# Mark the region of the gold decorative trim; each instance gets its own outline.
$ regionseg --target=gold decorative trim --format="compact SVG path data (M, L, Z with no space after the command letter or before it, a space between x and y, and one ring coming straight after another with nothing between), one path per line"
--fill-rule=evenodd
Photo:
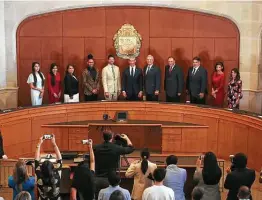
M134 27L133 25L129 24L124 24L118 31L114 36L113 41L114 39L114 48L115 46L117 56L124 59L128 59L137 57L140 53L141 44L142 38L141 36Z

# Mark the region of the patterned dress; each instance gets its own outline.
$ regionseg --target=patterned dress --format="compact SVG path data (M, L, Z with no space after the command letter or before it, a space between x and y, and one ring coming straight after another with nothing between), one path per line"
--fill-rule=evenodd
M242 81L240 80L236 81L232 79L232 80L229 81L228 86L227 94L228 104L228 108L233 109L233 108L238 109L239 109L239 106L240 100L243 96L242 91Z
M43 176L40 169L40 164L38 160L35 160L35 171L37 178L37 185L39 196L39 200L60 200L60 184L62 165L62 160L57 160L57 162L56 166L54 165L55 168L53 174L54 172L54 179L50 181L53 183L49 184L45 184L43 179ZM53 190L52 188L53 186Z

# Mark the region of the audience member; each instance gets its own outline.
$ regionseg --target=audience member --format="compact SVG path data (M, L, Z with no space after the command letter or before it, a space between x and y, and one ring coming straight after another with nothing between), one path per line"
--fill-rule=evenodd
M117 190L113 192L110 197L109 200L125 200L125 196L123 194L120 190Z
M195 187L192 192L192 200L202 200L202 199L204 195L204 189L200 187Z
M15 199L19 192L24 191L28 191L30 194L33 200L35 199L34 191L35 183L35 178L31 176L28 175L27 170L25 163L26 162L19 160L16 164L13 172L13 176L9 176L8 181L8 183L9 187L13 189L13 200L15 200Z
M0 197L0 200L4 200L4 198L2 197Z
M0 129L0 159L7 159L9 158L5 155L4 151L3 142L3 137Z
M121 181L120 175L118 175L114 172L110 172L108 176L108 179L110 186L104 189L100 190L98 198L98 200L109 200L109 199L111 195L114 191L118 190L122 192L125 198L123 199L126 200L131 200L130 194L128 190L121 188L119 185Z
M154 181L154 185L146 189L145 190L142 197L143 200L175 200L175 197L174 192L172 189L165 186L163 184L164 179L166 174L166 170L162 168L158 168L154 170L153 175Z
M250 198L250 189L246 186L241 186L239 189L238 194L239 195L237 195L239 200L249 200Z
M259 183L262 183L262 168L260 172Z
M234 167L232 172L229 169L229 172L226 178L224 185L225 188L229 190L227 198L227 200L235 200L239 199L237 197L238 191L241 186L246 186L250 189L255 180L255 172L253 169L249 169L245 166L247 166L247 158L245 154L241 153L237 153L234 157L233 159L233 163L232 163ZM250 193L250 199L252 199L252 195Z
M15 200L31 200L32 199L30 194L28 192L24 191L23 191L21 192L17 195L17 196Z
M218 165L217 159L215 154L211 152L207 152L204 156L203 161L203 169L201 169L201 163L202 161L200 157L197 161L197 168L194 175L194 181L198 182L197 183L197 186L204 188L205 193L202 199L205 200L221 200L221 197L219 187L219 182L222 175L222 172Z
M184 189L184 185L187 179L187 174L186 170L177 166L178 159L177 156L173 155L171 155L167 157L166 162L167 166L166 171L166 175L164 181L164 185L170 188L174 191L175 195L175 199L184 200L185 198Z
M50 199L55 200L59 200L60 198L60 184L62 165L62 157L59 149L56 143L54 134L51 139L51 140L56 156L56 168L54 165L51 161L47 160L46 160L40 165L40 152L41 144L43 143L44 139L45 138L41 137L39 142L37 146L36 145L35 166L35 171L37 178L37 185L39 193L39 199L42 200Z
M157 165L149 161L148 160L150 156L148 149L143 149L141 152L141 159L140 161L136 161L132 163L126 172L126 177L129 178L134 177L134 183L131 197L132 197L133 200L140 200L142 199L143 191L147 188L153 185L153 181L148 177L151 175L151 177L154 171L157 167Z
M74 173L74 176L72 184L71 193L71 199L74 200L92 200L94 199L95 187L94 177L95 163L93 150L92 146L92 142L93 141L89 142L90 162L90 167L89 169L89 165L86 161L80 162Z
M127 145L128 146L121 146L113 143L113 134L110 132L106 132L106 130L103 134L104 143L94 146L94 151L96 167L95 166L96 181L95 179L96 189L96 197L101 189L105 188L109 186L108 179L108 173L112 171L115 172L119 169L119 163L120 155L128 154L133 152L134 150L133 146L130 140L127 136L123 134L121 138L126 141Z

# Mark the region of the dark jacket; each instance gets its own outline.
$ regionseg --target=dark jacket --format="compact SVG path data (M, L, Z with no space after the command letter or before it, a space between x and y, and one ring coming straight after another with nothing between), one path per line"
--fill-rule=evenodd
M68 94L71 97L75 94L79 93L79 89L78 87L79 83L78 80L69 74L67 74L64 79L64 94Z
M161 73L159 67L158 67L155 65L153 65L149 71L149 72L146 73L148 65L147 67L147 64L144 68L144 87L145 93L150 95L155 93L156 90L160 91L161 79Z
M227 175L224 185L225 188L229 190L227 198L227 200L238 200L237 196L239 188L242 186L246 186L250 189L255 180L255 171L251 169L245 168L243 169L236 169Z
M3 145L3 139L1 133L0 134L0 159L2 159L2 156L5 155Z
M188 71L186 86L187 91L188 90L190 95L195 97L199 97L199 94L202 93L207 94L207 85L208 81L207 72L205 68L201 66L200 66L196 72L194 76L192 73L193 71L193 67L191 67Z
M177 96L178 93L182 93L183 89L184 82L183 77L183 73L180 67L176 65L173 68L170 74L169 70L170 66L168 65L166 66L165 67L165 73L164 88L168 96L173 97Z
M107 177L109 172L113 171L117 171L119 168L119 163L120 155L131 154L134 150L135 149L131 146L124 147L108 142L104 142L104 143L94 146L95 164L95 172L97 177Z
M140 91L143 91L143 76L142 71L140 68L136 67L135 71L134 76L131 76L130 73L130 67L128 67L123 71L122 78L122 91L124 91L127 93L127 97L131 97L133 94L137 96Z

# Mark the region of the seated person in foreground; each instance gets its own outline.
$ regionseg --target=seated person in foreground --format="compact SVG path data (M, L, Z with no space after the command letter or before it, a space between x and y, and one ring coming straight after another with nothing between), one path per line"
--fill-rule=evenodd
M144 190L142 198L144 200L175 200L175 197L174 192L172 189L165 186L163 184L164 179L166 174L166 170L162 168L156 168L153 173L154 185Z
M114 191L118 190L122 192L125 198L123 199L126 200L131 200L130 194L128 190L121 188L119 185L121 181L120 175L118 175L114 172L110 172L108 176L108 179L110 186L104 189L100 190L98 198L98 200L109 200L109 199L111 195Z
M177 156L173 155L171 155L167 157L166 162L167 166L166 171L166 175L164 181L164 185L170 188L174 191L175 195L175 199L182 200L186 199L185 198L184 189L184 185L187 179L187 174L186 170L177 166L178 159Z
M221 197L219 187L219 182L222 175L222 172L218 165L217 159L215 154L211 152L207 152L204 156L203 161L200 159L197 160L197 168L194 175L194 180L197 184L198 187L202 187L204 190L204 196L201 198L204 200L221 200ZM203 168L201 168L201 163L203 162Z
M94 174L95 166L94 155L92 145L92 141L88 143L89 147L90 159L90 167L89 169L89 164L85 161L82 162L78 164L78 166L75 171L71 188L71 200L92 200L94 199L95 189L95 181Z
M153 176L152 175L157 166L156 164L152 163L148 160L150 156L148 149L143 149L141 152L141 160L137 161L134 161L130 166L126 172L126 177L129 178L134 177L134 183L131 197L132 197L133 200L141 200L142 198L143 193L145 189L152 186L153 185L153 181L149 178L149 175Z
M37 185L39 193L39 200L48 200L46 199L55 200L60 200L60 182L61 178L62 162L62 157L59 149L55 141L55 137L53 134L51 140L56 156L56 168L53 163L48 160L45 160L40 166L40 147L44 140L43 137L41 137L38 144L36 149L35 162L35 173L37 177Z
M192 192L192 200L202 200L202 199L204 195L204 189L200 187L195 187Z
M17 196L15 200L32 200L31 196L28 192L24 191L20 192Z
M35 187L35 177L31 176L27 173L27 169L25 164L23 160L22 162L21 160L16 163L13 173L13 176L9 176L8 181L8 186L13 189L13 200L15 200L19 192L25 191L29 192L33 200L35 199L34 189Z
M230 168L233 170L228 170L229 173L228 174L225 181L224 186L225 188L229 190L227 198L227 200L238 200L237 193L238 195L238 191L241 186L246 186L250 189L255 180L255 172L253 169L249 169L245 166L247 166L247 158L245 154L241 153L238 153L234 156L233 161L233 168ZM252 195L250 195L250 199L252 199Z
M241 186L238 192L238 199L241 200L249 200L250 198L250 193L251 195L250 189L246 186Z
M113 192L110 197L109 200L125 200L125 196L124 195L120 190L117 190Z

